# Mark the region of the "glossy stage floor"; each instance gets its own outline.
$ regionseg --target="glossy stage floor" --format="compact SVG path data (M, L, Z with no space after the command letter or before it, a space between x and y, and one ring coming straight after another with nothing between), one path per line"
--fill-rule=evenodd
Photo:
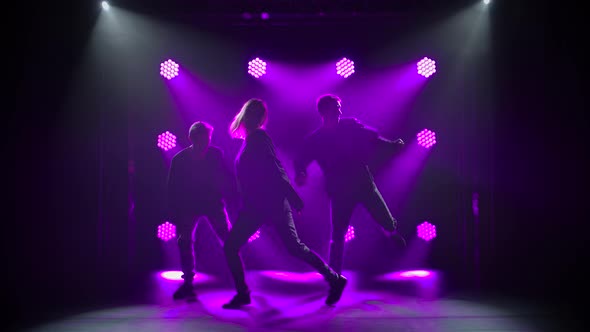
M225 310L220 306L235 294L227 282L206 274L198 274L195 281L198 300L192 303L172 300L171 294L181 284L180 273L176 271L155 271L146 286L142 297L124 304L107 306L96 306L65 313L31 327L26 331L109 331L164 331L169 332L192 331L430 331L562 331L564 326L558 322L553 312L545 306L516 299L494 296L443 293L444 281L443 275L435 271L400 271L378 276L364 276L348 271L349 284L340 302L334 307L326 307L324 302L328 287L320 275L314 272L300 273L281 271L249 271L247 276L252 292L253 303L240 310Z

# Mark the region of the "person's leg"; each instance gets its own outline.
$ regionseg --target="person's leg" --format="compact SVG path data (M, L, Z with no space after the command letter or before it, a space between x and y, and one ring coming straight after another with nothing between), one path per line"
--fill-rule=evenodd
M330 292L325 304L331 305L335 304L340 298L347 282L346 278L335 271L322 260L316 253L311 250L303 243L299 239L291 211L287 210L273 217L272 222L279 236L290 254L302 260L318 271L330 285Z
M344 250L345 236L355 207L357 203L352 198L334 197L330 201L332 230L329 258L330 257L329 264L338 274L342 273Z
M403 247L406 245L405 240L397 231L397 220L392 215L387 205L378 189L375 186L375 188L362 197L362 204L367 210L371 216L383 229L388 237L389 237L399 245Z
M217 236L220 241L222 241L222 246L227 239L231 225L226 209L222 205L220 208L216 208L206 214L206 216L210 224Z
M193 286L193 280L195 272L194 241L194 232L198 218L198 216L189 214L185 214L175 220L175 224L178 235L178 240L177 240L180 256L181 269L183 273L182 277L184 281L183 285L173 294L173 299L190 299L195 297Z
M281 240L290 254L302 260L318 271L328 282L337 278L338 274L331 268L314 252L303 243L299 239L292 215L292 211L286 211L278 216L274 216L272 222Z
M224 244L224 250L229 269L234 280L237 294L231 301L223 305L223 308L230 309L238 308L246 304L250 304L250 291L245 281L245 275L243 262L240 256L239 252L241 248L260 226L260 221L256 220L252 214L241 212L231 229Z
M374 189L369 191L364 195L362 197L361 203L367 210L371 216L376 222L380 224L383 229L388 232L394 232L397 228L397 222L392 215L387 205L378 189L375 187Z

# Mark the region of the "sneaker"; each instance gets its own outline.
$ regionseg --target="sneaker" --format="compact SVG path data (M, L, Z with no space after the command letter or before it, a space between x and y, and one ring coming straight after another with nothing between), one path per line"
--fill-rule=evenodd
M179 288L173 295L173 300L178 300L185 299L189 301L196 301L196 297L192 283L184 282Z
M344 289L347 283L347 279L343 276L339 274L339 277L333 281L330 282L330 287L329 294L327 298L325 303L330 306L332 306L339 301L342 295Z
M223 305L222 308L227 309L238 309L245 305L247 305L251 303L250 291L245 293L239 293L233 297L231 301Z

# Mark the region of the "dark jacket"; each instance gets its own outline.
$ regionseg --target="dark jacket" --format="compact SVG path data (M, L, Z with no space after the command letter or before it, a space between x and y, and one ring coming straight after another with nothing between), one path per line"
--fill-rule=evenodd
M210 145L202 160L197 159L193 153L191 147L186 148L176 154L172 159L167 179L168 207L169 216L173 218L179 214L188 213L194 214L208 212L210 208L223 208L225 199L232 196L235 189L235 178L230 169L224 161L222 150Z
M247 136L236 159L236 172L239 189L242 199L245 208L257 210L261 209L265 210L284 207L284 203L286 198L290 203L300 199L292 186L287 174L281 162L277 157L274 145L269 135L263 129L258 129Z
M393 155L399 148L398 144L380 137L376 131L365 126L354 118L343 118L335 128L328 128L322 127L316 130L305 138L303 145L294 163L297 174L304 173L311 162L316 160L323 173L326 181L326 189L330 197L339 194L347 194L362 193L374 188L374 178L368 166L376 159L376 154L385 147Z

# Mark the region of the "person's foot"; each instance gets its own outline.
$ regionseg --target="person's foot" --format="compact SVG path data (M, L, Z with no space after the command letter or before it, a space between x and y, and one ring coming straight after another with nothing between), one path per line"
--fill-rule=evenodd
M330 306L332 306L339 301L342 295L344 289L347 283L347 279L342 275L339 275L338 278L330 282L330 288L328 296L325 303Z
M196 301L196 296L192 282L185 282L179 287L173 295L173 300L178 300L185 299L190 302Z
M222 308L227 309L238 309L245 305L247 305L251 303L251 301L250 292L246 292L244 293L239 293L234 296L231 301L223 305Z

